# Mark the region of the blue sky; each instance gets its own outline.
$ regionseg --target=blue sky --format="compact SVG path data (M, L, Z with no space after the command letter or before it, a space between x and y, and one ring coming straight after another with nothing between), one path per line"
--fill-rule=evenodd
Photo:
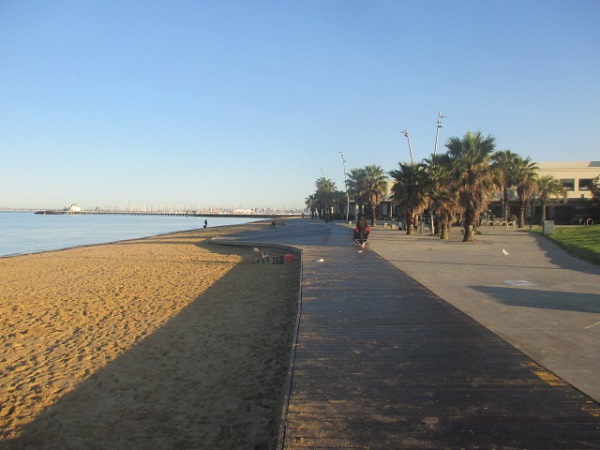
M315 180L324 174L343 190L342 150L348 169L376 164L388 172L410 158L402 130L408 129L416 161L433 153L438 110L447 116L440 131L439 153L450 136L462 136L469 130L495 135L498 150L508 149L539 162L600 160L600 3L596 0L440 1L122 1L0 0L0 207L60 208L74 202L85 208L113 206L254 207L299 208L314 190Z

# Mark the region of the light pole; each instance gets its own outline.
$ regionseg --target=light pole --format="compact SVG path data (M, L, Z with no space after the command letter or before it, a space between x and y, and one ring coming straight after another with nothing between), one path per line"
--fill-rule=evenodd
M345 187L347 200L346 213L346 223L348 223L349 213L349 197L347 181L346 174L346 165L345 167L346 160L345 160L343 152L338 152L340 153L342 160L343 164L344 176Z
M435 156L436 155L438 142L439 129L442 128L441 119L445 118L447 116L442 115L441 112L438 112L437 128L436 133L436 137L434 151L433 155Z
M408 128L402 131L402 132L407 139L408 140L408 144L411 160L411 164L414 164L414 160L411 146L409 134Z
M409 150L411 159L411 164L414 165L414 161L412 149L410 141L409 133L408 129L406 129L402 131L402 132L407 139L408 143ZM422 230L421 231L422 233Z
M440 128L442 128L441 119L445 118L447 116L442 115L441 112L438 112L437 126L436 133L435 145L433 154L434 158L435 158L437 151L439 132ZM430 206L430 213L431 231L431 235L435 235L434 215L432 210Z

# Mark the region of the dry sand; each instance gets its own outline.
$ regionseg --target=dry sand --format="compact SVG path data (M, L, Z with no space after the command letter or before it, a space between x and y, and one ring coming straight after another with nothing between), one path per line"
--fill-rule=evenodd
M275 445L298 297L299 269L296 265L251 264L251 249L210 245L206 239L234 231L269 226L263 222L239 226L195 231L124 242L0 259L0 449L270 449Z

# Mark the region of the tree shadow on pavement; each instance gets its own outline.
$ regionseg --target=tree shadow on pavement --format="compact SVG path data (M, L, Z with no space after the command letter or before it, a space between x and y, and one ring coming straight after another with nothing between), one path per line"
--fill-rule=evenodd
M493 299L506 305L519 307L549 309L560 311L571 311L587 313L600 314L600 295L587 293L561 292L527 288L522 289L511 287L483 286L472 286L471 288L483 293Z

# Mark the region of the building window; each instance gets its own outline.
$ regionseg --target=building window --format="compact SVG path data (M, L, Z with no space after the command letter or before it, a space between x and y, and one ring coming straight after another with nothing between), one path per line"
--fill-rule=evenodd
M574 191L575 184L575 180L573 179L560 179L560 181L564 188L568 191Z
M593 185L593 179L579 179L579 181L578 186L580 191L587 191L592 189Z

